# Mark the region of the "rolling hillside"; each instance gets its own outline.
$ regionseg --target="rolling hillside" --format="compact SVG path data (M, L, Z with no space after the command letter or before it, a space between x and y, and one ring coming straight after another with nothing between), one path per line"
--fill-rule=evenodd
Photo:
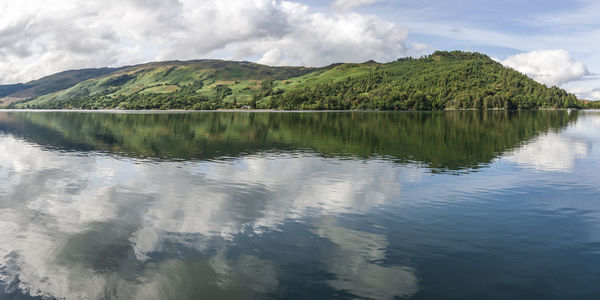
M575 96L557 87L549 88L516 71L506 68L483 54L456 51L450 52L439 51L429 56L417 59L407 58L384 64L371 61L358 64L336 64L321 68L289 67L271 67L254 63L216 60L174 61L149 63L130 67L80 70L63 72L24 84L0 86L0 94L6 107L19 108L69 109L73 108L92 109L209 109L232 108L295 109L365 109L398 110L574 108L580 108L587 105L577 100Z
M99 77L112 73L120 69L121 68L99 68L97 69L87 69L66 71L44 77L40 79L24 83L8 85L0 85L0 101L6 104L19 100L35 98L48 94L63 90L72 87L78 83L92 78Z

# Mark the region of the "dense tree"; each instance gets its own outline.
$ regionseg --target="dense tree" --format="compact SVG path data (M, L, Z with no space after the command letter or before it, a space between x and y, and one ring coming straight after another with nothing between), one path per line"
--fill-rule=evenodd
M294 90L273 97L267 107L283 109L368 109L391 110L437 110L450 108L459 109L510 109L557 108L578 108L582 106L575 96L557 87L549 88L533 80L514 70L506 68L483 54L456 52L436 52L430 56L419 59L404 58L389 64L374 68L368 73L343 80L323 83Z

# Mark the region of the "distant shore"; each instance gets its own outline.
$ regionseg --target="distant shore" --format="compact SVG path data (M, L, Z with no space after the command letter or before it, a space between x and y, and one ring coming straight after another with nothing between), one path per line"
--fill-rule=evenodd
M458 109L450 108L442 110L290 110L268 109L227 109L205 110L196 110L174 109L161 110L159 109L135 110L113 109L13 109L0 108L0 112L4 111L11 112L95 112L118 113L142 113L146 112L161 113L170 113L209 112L270 112L274 113L291 112L300 112L304 113L311 112L391 112L447 112L470 111L483 111L506 112L529 111L593 111L599 109L590 109L586 108L580 109L558 108L547 108L531 109L517 110L495 109Z

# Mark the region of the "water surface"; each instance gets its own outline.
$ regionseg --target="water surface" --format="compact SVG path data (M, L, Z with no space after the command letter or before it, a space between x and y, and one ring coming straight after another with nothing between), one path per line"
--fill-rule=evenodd
M600 113L591 111L387 113L373 112L262 113L257 112L137 113L0 111L0 299L58 298L75 299L231 299L278 298L297 299L364 298L387 299L475 298L498 299L533 298L595 298L600 292L600 188L597 180L600 168Z

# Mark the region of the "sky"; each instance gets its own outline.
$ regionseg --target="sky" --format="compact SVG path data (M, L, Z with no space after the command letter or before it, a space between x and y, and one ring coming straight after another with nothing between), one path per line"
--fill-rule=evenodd
M495 1L437 0L301 0L289 1L267 0L116 0L91 1L85 0L0 0L0 84L24 82L69 69L128 65L160 60L183 60L209 58L252 61L270 65L291 65L322 66L338 62L361 62L373 59L380 62L389 62L401 57L427 55L436 50L459 50L480 52L549 86L557 85L584 99L600 101L600 2L588 0L543 1L539 0L522 1L512 0Z

